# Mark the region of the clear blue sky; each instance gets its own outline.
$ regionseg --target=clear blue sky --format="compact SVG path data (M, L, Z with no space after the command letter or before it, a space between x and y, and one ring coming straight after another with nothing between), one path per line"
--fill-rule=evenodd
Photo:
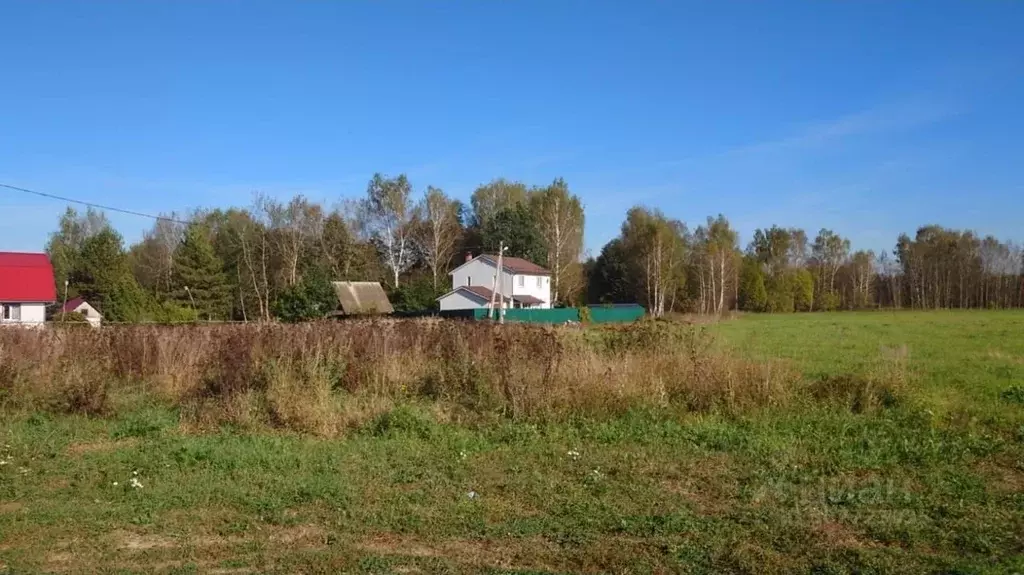
M748 240L754 228L773 224L837 230L864 248L891 248L897 234L933 222L1024 241L1024 1L739 2L543 1L489 2L257 2L49 2L0 0L0 182L150 212L249 204L254 190L286 198L297 192L328 203L362 193L372 172L408 173L418 193L430 183L464 200L478 184L500 176L542 185L562 175L587 206L586 244L595 253L616 234L627 207L643 202L694 225L710 214L725 213ZM0 250L40 250L65 205L0 189ZM138 218L111 216L129 242L152 223Z

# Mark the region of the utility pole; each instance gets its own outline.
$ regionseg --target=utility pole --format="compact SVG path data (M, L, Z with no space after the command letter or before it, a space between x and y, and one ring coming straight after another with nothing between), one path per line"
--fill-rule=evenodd
M504 315L503 311L504 305L503 299L501 296L501 276L503 264L503 254L507 249L503 241L499 241L499 252L497 262L497 270L493 277L490 303L490 307L488 311L488 320L493 319L496 298L498 300L499 310L497 313L499 322L503 323L504 319Z
M69 280L66 279L64 283L64 296L63 305L61 311L61 323L63 323L65 318L68 295Z
M496 298L498 300L497 304L499 308L497 315L500 323L504 323L504 299L502 296L502 286L501 277L503 266L503 254L508 249L504 242L500 240L496 272L493 278L490 302L490 308L488 311L488 320L493 318Z
M194 313L196 314L196 320L198 320L198 314L196 308L194 299L191 291L188 286L184 286L184 288L190 299L192 308Z
M501 249L499 249L499 253L498 266L495 273L492 277L492 287L488 312L488 320L493 319L494 315L495 297L497 293L501 264L500 265L501 257Z
M505 310L505 304L502 289L503 284L501 275L503 270L503 257L504 251L507 249L502 240L499 245L499 251L497 267L498 287L498 291L499 309L498 314L499 320L499 324L504 324Z

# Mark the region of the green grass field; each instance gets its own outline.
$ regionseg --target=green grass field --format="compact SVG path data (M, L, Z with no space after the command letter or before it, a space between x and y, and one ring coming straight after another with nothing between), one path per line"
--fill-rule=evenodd
M910 393L922 401L929 410L945 413L966 411L980 417L1005 416L1013 419L1021 410L1000 400L1000 394L1010 386L1024 384L1024 311L889 311L879 312L819 314L749 315L738 321L723 322L714 327L722 339L735 348L754 357L787 358L797 363L808 378L866 371L882 356L905 356L916 383Z
M184 432L176 411L148 404L106 419L23 413L0 422L0 572L191 572L540 573L599 572L662 573L1024 572L1024 312L877 312L743 317L707 327L734 353L792 362L809 387L823 381L846 381L855 388L863 375L898 364L903 381L894 401L868 409L813 402L735 415L646 410L611 419L539 424L506 422L471 426L438 423L428 405L404 405L341 440L326 440L278 432Z

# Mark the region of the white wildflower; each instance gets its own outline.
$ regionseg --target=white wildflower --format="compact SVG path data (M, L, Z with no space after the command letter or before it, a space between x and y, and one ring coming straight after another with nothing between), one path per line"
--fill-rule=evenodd
M139 481L137 477L132 477L129 482L129 486L135 489L139 489L143 487L142 483Z
M479 496L476 492L471 490L467 493L467 497L472 500L473 500L479 497Z
M460 459L465 460L467 457L467 455L465 451L460 451L459 454Z
M19 470L19 472L23 474L27 474L29 473L29 469L25 467L20 467Z
M567 452L567 456L571 458L573 461L577 461L581 457L581 453L579 451L575 450L571 450Z
M118 487L118 483L119 482L116 481L112 482L112 485L116 487L117 485Z

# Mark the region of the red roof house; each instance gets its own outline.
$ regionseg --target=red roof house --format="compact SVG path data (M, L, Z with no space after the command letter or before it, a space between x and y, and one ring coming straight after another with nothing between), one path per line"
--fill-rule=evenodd
M0 303L51 303L57 300L53 268L48 256L44 253L24 253L0 252Z

